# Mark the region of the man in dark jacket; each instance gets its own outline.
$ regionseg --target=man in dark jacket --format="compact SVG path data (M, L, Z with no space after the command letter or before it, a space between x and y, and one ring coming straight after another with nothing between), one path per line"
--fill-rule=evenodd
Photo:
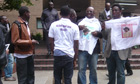
M59 19L57 10L53 8L55 7L54 6L53 2L49 2L49 7L43 10L41 18L41 22L43 27L43 37L46 37L43 39L45 39L48 52L48 55L52 54L51 53L50 47L50 43L48 38L48 34L49 28L52 22L57 21Z
M5 52L6 52L5 47L5 37L6 32L5 28L6 30L5 24L6 22L2 16L0 16L0 57L2 53ZM1 78L2 72L1 68L2 70L2 66L0 66L0 84L2 84Z

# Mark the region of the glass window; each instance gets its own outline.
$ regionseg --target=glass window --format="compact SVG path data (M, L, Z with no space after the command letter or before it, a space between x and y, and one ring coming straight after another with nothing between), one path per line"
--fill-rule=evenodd
M42 29L43 27L42 28L41 18L37 18L37 29Z
M137 2L137 0L114 0L117 2Z

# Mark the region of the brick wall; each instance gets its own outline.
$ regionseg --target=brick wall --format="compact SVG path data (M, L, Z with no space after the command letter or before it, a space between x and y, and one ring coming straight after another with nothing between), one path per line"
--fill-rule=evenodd
M98 18L99 14L99 12L103 11L103 10L105 7L105 0L91 0L91 1L90 5L94 7L95 9L95 17Z
M28 7L30 11L31 16L30 17L29 25L31 32L32 33L36 34L37 33L42 33L42 29L37 29L36 20L36 18L41 17L41 15L43 8L43 4L42 0L31 0L31 2L35 5L31 6L28 6ZM10 23L11 23L17 19L19 14L18 15L18 11L15 10L11 11L1 11L0 9L0 15L4 15L8 17L6 18L8 18Z

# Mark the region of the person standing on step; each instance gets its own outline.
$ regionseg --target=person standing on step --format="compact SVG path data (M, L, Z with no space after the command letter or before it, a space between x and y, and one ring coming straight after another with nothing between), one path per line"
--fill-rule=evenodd
M20 9L19 7L18 13L19 11L19 16L17 20L20 23L21 29L19 29L19 26L15 23L12 24L11 29L11 40L14 45L15 45L14 50L15 48L14 55L15 59L16 57L16 67L18 82L18 84L34 84L35 79L34 70L34 60L33 53L34 45L32 44L38 44L38 41L34 40L31 40L31 36L30 29L28 23L28 22L30 18L30 12L28 8L29 7L23 6Z
M49 2L49 6L48 4L49 7L43 10L41 17L41 21L43 28L43 36L45 40L48 52L47 55L51 55L50 43L48 35L49 28L52 22L59 20L58 12L57 11L54 7L54 6L53 2Z

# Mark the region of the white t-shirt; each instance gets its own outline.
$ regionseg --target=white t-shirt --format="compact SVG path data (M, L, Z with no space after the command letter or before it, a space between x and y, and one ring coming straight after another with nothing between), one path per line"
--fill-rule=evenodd
M92 54L97 42L98 38L93 36L91 33L92 32L97 31L101 31L101 26L98 20L99 19L93 18L89 19L86 17L77 25L85 25L88 29L89 30L88 33L82 32L85 30L80 30L80 35L79 46L79 50L86 51L88 51L89 54Z
M74 50L74 40L79 40L79 29L77 25L73 23L68 19L64 18L61 18L61 19L52 23L49 30L49 37L54 38L54 43L55 47L54 45L54 50L57 49L61 50L62 51L68 55L69 56L73 58L75 53Z
M140 28L139 30L140 26L140 17L126 17L128 18L115 19L108 21L105 22L105 25L107 29L110 29L111 27L111 42L112 50L120 50L129 48L135 45L139 45L140 43Z

